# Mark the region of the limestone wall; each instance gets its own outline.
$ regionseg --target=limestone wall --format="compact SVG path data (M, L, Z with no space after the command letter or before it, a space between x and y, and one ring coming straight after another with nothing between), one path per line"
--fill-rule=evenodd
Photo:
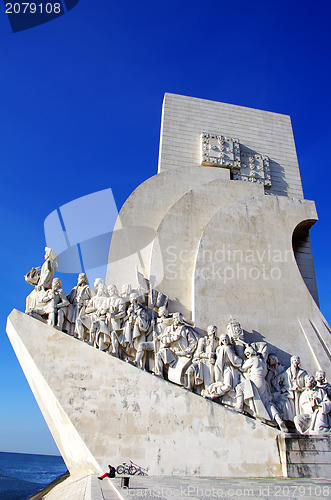
M301 181L293 135L289 116L240 106L173 94L166 93L164 98L163 107L158 172L180 167L201 166L200 133L205 132L224 135L239 139L240 143L253 150L269 157L271 161L271 170L272 186L268 193L299 198L303 198Z

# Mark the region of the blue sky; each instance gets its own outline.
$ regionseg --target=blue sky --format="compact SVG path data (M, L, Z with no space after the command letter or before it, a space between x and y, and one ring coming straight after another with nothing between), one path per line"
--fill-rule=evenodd
M330 189L328 184L330 127L330 3L324 0L280 1L228 1L218 0L194 1L124 2L82 0L67 14L45 25L13 34L6 15L0 10L0 110L1 222L0 259L1 270L0 401L0 450L34 453L58 453L5 333L6 317L14 307L24 311L25 297L32 289L24 280L24 274L33 266L42 265L44 244L44 219L56 208L77 198L102 189L111 188L119 208L135 187L157 171L157 162L162 100L165 91L283 113L291 116L305 196L315 201L320 219L311 232L321 309L330 322L331 316L329 285L331 281L330 246ZM64 282L65 289L69 290L76 278L68 277Z

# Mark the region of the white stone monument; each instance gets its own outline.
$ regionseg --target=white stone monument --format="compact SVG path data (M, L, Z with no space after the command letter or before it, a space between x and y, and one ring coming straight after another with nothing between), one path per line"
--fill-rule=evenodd
M108 270L108 283L135 282L135 265L143 274L156 282L158 288L172 299L170 310L180 311L202 328L213 322L222 333L226 331L229 315L238 318L253 340L264 340L273 345L273 352L288 366L291 353L299 355L304 366L313 373L323 366L331 379L331 365L330 332L318 306L318 296L309 233L309 229L317 220L315 203L304 199L290 120L288 116L216 102L166 93L163 106L158 174L142 183L126 201L120 213L118 223L123 227L147 227L155 230L155 237L149 245L139 252L131 254L123 248L126 243L117 241L115 232L111 245ZM129 256L118 261L118 247Z
M55 269L53 265L47 289L43 289L37 269L33 267L26 279L37 287L29 297L26 314L14 310L8 319L7 332L33 392L72 475L78 478L130 460L143 464L149 474L253 477L290 476L326 476L330 474L331 391L327 379L331 379L331 353L330 328L320 312L308 229L318 220L314 203L304 199L289 116L166 93L163 106L158 173L139 186L126 201L119 215L111 243L106 286L99 278L93 288L88 285L85 274L79 277L77 286L65 297L61 288L61 300L54 300L60 285L51 285ZM45 309L45 302L50 302L52 317Z

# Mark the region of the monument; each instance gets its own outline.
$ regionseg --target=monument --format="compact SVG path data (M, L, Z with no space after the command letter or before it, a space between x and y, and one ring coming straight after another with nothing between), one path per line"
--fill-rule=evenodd
M131 459L143 465L151 475L168 475L244 477L328 477L331 470L331 390L327 380L331 378L331 355L330 328L319 309L309 229L318 220L314 203L304 199L290 120L289 116L166 93L163 106L158 173L139 186L126 201L120 212L111 241L106 283L97 278L92 288L85 274L79 274L77 286L66 295L57 276L57 256L51 249L46 249L44 266L30 270L25 279L35 287L27 299L26 315L14 310L8 318L8 335L43 414L72 476L78 478L104 470L108 463L118 464Z

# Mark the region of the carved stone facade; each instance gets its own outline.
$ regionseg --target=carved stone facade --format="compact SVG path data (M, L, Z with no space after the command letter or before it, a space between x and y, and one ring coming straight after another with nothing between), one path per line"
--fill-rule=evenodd
M252 182L264 185L267 190L271 187L271 183L270 164L268 156L250 151L239 143L239 139L203 132L201 135L201 155L202 153L201 165L206 166L214 166L228 168L231 170L233 180L238 180Z
M215 166L226 167L232 169L240 169L241 167L240 151L239 140L235 138L227 137L220 135L215 135L207 133L201 133L202 155L202 160L201 164L207 166Z
M102 279L96 279L93 288L88 285L86 274L79 275L77 284L67 296L61 287L61 281L57 277L48 285L52 288L42 290L35 304L31 308L31 293L27 299L26 313L100 350L157 376L240 413L244 413L279 428L282 432L288 432L288 425L301 434L327 434L331 432L331 391L322 369L317 373L316 380L301 368L299 356L291 356L291 364L286 370L266 342L247 342L240 322L231 317L227 326L227 333L218 334L217 327L211 324L204 330L202 325L196 325L183 317L180 312L168 313L168 307L172 301L164 294L152 288L150 281L137 271L137 289L127 284L124 294L119 295L116 285L105 286ZM42 277L35 281L30 280L33 269L24 278L35 286L35 294L40 290ZM43 268L49 266L49 254L46 250ZM54 262L57 256L52 252ZM52 276L55 270L53 265Z

